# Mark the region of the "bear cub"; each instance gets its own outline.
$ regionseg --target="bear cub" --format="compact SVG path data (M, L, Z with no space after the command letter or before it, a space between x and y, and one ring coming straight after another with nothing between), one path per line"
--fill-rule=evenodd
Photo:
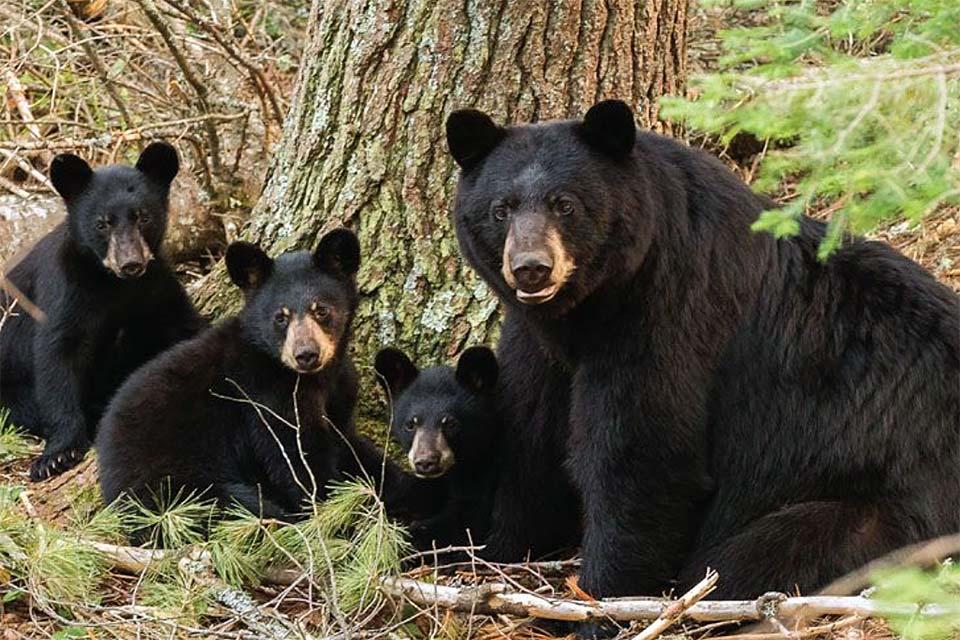
M43 454L31 464L30 475L35 482L56 475L79 463L88 448L98 421L113 392L134 369L175 343L192 336L204 326L170 267L159 254L167 224L169 187L180 166L175 148L159 141L146 147L134 167L117 165L93 169L81 158L67 153L56 156L50 166L51 182L66 203L67 219L48 234L5 276L14 287L5 287L10 293L0 292L1 308L12 311L0 335L0 404L10 410L11 422L46 440ZM26 312L28 300L42 312L35 318Z
M309 501L322 499L327 483L335 477L345 438L353 434L353 414L357 393L356 373L346 349L358 297L355 279L360 259L358 240L352 232L342 229L325 234L315 252L291 251L274 260L252 243L236 242L228 247L226 262L231 280L245 292L243 311L197 337L174 348L139 370L122 386L103 418L97 442L102 493L108 503L125 494L157 509L187 494L215 500L220 507L240 506L265 518L297 518Z
M443 493L439 510L429 517L413 522L410 528L417 549L426 549L480 542L486 535L489 524L491 502L498 471L493 454L501 431L495 400L495 389L498 373L497 359L490 349L477 346L465 350L458 360L456 369L446 366L436 366L420 371L403 352L392 348L383 349L376 355L375 368L392 401L391 435L407 452L409 464L418 478L431 479L441 485Z

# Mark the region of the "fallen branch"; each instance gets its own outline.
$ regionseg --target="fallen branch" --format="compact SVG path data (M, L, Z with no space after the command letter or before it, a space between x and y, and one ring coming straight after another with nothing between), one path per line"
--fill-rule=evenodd
M507 614L568 621L603 620L630 621L659 619L675 602L656 598L629 598L593 601L583 601L544 597L529 593L509 591L507 585L500 583L489 583L474 587L452 587L399 577L383 579L380 587L388 595L405 598L417 605L486 614ZM811 617L835 615L871 617L878 616L922 616L927 617L960 616L960 605L941 605L895 604L873 601L864 597L836 597L824 596L775 598L768 594L755 600L731 601L704 601L691 605L684 613L685 617L701 622L728 621L732 620L759 621L773 616L792 617Z

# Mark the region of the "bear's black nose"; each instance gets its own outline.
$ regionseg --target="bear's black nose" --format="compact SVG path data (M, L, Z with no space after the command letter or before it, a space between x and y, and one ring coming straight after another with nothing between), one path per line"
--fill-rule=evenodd
M315 369L319 362L319 354L316 350L310 349L304 349L296 354L295 358L298 365L303 369Z
M526 252L515 255L511 262L512 273L520 290L526 293L536 293L548 285L553 266L553 262L547 254L542 252Z
M427 455L417 458L414 462L414 468L417 474L424 475L434 475L440 472L440 459L441 457L439 452L434 451Z
M123 264L120 269L123 276L129 278L137 278L145 272L145 266L142 262L132 261Z

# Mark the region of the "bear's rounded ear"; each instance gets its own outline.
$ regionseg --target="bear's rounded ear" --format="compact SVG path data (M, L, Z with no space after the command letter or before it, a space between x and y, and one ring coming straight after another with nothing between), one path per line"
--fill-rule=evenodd
M463 386L475 392L488 392L492 390L498 378L499 368L495 355L491 349L483 346L476 346L466 349L459 357L456 370L456 379Z
M70 201L86 189L93 175L93 171L87 162L74 154L60 154L53 158L49 171L52 184L65 201Z
M581 132L588 144L610 156L619 159L628 155L633 150L636 140L636 126L633 112L627 104L618 100L607 100L598 103L589 109L585 116L581 125Z
M385 384L393 400L414 381L419 372L417 368L409 358L401 351L395 348L384 348L376 354L374 366L381 384Z
M336 275L348 277L355 275L359 268L360 262L360 248L358 239L353 232L345 228L341 228L331 231L322 237L314 255L315 264L323 271Z
M446 120L446 133L449 150L454 159L463 171L468 171L480 163L507 135L506 129L495 124L488 115L480 111L472 109L465 109L452 112Z
M143 174L165 186L169 186L179 171L179 163L177 151L173 146L165 142L152 142L142 152L136 164L136 168Z
M273 260L258 246L249 242L238 241L230 244L227 249L225 258L228 271L232 282L246 292L252 291L262 285L273 271Z

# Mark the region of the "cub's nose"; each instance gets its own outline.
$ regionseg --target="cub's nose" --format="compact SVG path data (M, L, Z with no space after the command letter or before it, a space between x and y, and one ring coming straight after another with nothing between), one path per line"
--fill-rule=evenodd
M440 471L440 456L439 452L434 452L429 455L418 458L414 463L414 468L417 474L429 476L438 474Z
M296 361L300 368L307 370L316 368L319 363L319 354L317 350L313 349L303 349L296 354L295 357Z
M511 269L519 289L526 293L536 293L548 285L553 266L553 262L548 254L541 252L524 252L516 255L511 262Z
M146 266L142 262L136 261L129 261L131 262L126 262L121 265L120 270L123 276L127 278L135 278L140 276L146 271Z

